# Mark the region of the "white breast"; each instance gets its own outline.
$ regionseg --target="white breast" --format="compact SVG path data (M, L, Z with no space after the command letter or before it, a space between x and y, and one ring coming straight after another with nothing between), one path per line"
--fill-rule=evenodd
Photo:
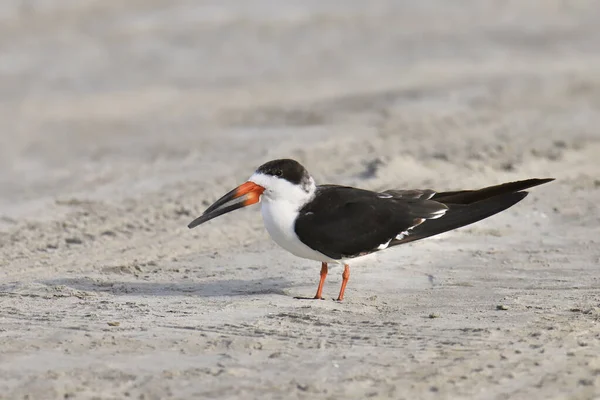
M280 246L296 256L307 259L329 263L338 262L312 249L306 245L299 239L294 230L295 220L298 214L294 204L284 201L271 201L265 198L261 203L261 210L265 227L273 240Z

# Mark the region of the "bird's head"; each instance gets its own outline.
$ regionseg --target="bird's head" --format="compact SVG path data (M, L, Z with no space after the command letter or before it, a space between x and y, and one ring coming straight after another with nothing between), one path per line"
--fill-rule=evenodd
M299 209L314 196L316 188L314 180L303 166L295 160L289 159L279 159L265 163L258 168L247 181L226 194L209 207L203 214L188 225L190 229L219 216L237 209L257 203L262 200L270 202L286 202Z

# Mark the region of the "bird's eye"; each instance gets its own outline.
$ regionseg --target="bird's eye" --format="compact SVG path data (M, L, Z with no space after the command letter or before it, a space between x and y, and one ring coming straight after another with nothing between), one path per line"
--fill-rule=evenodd
M276 170L275 175L279 177L281 177L283 175L283 171L281 170Z

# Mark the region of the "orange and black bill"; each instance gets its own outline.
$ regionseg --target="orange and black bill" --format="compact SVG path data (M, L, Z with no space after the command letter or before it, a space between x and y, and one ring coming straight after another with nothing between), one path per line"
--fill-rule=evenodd
M243 207L258 203L265 188L252 182L246 182L231 191L219 199L205 211L202 215L191 222L187 227L191 229L201 224L219 216Z

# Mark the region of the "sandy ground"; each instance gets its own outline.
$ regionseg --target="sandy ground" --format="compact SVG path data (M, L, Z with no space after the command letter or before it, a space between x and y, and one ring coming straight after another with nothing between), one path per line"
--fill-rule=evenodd
M512 1L323 1L3 0L0 11L0 398L71 398L394 399L585 399L600 398L600 45L600 6L597 1L516 0ZM381 253L370 264L354 267L345 301L300 301L293 296L314 294L318 281L319 263L294 258L269 241L257 208L240 211L190 231L185 226L213 200L247 178L258 164L278 157L294 157L306 165L319 182L352 184L367 188L474 188L528 177L556 177L557 181L537 188L519 205L486 221L434 238ZM329 298L338 295L341 269L332 269L324 291Z

